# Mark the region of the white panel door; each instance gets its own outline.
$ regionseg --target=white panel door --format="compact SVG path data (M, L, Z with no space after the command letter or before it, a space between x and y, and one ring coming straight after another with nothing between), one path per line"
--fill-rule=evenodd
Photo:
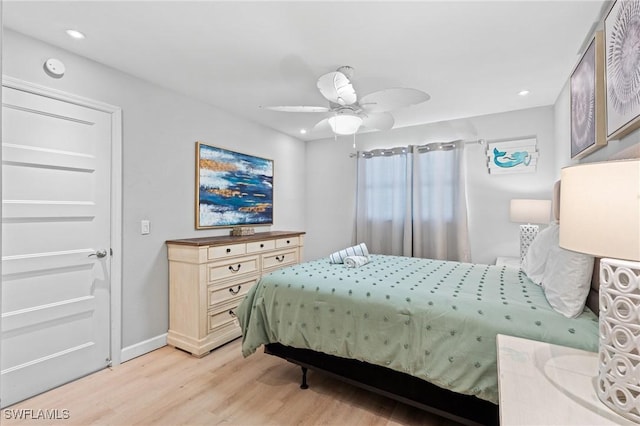
M16 89L2 87L2 136L2 287L1 402L6 406L108 366L110 362L110 195L111 117L108 113Z

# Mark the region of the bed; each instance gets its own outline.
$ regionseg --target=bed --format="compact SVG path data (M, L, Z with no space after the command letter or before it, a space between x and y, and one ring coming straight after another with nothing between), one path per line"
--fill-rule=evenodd
M243 355L248 356L264 344L266 352L286 359L303 367L303 387L306 387L306 368L314 368L326 371L350 382L466 424L497 424L497 376L495 339L497 334L513 335L593 351L597 350L598 333L597 316L587 308L576 318L565 318L550 307L540 286L534 283L520 270L509 267L380 255L371 255L369 263L358 268L350 268L321 259L282 269L264 277L249 293L237 312L243 332Z
M247 357L263 345L265 352L299 365L302 371L302 388L307 388L306 369L320 370L350 383L468 425L498 425L497 334L510 335L597 352L598 342L598 298L599 280L597 259L558 248L558 225L554 222L541 232L529 248L522 270L512 267L371 254L368 264L352 269L324 258L272 272L250 290L237 312L243 333L242 352ZM559 218L560 182L554 185L553 217Z

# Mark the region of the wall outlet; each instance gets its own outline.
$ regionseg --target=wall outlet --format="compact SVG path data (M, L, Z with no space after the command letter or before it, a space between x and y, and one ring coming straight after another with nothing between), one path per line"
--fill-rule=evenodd
M148 220L142 220L141 223L141 234L144 235L150 234L150 221Z

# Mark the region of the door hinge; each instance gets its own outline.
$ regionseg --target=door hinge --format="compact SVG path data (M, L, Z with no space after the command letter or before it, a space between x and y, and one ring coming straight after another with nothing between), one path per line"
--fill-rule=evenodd
M110 250L110 256L113 256L113 249L112 248L108 249Z

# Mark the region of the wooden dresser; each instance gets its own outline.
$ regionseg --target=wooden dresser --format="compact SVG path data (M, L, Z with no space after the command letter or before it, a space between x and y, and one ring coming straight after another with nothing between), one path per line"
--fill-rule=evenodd
M293 232L276 231L258 233L248 236L233 236L211 237L171 240L167 241L169 265L169 281L170 293L169 298L170 320L167 340L168 344L184 350L198 357L204 356L213 349L241 335L239 324L234 312L248 291L259 279L262 275L283 267L299 263L302 258L304 232Z

